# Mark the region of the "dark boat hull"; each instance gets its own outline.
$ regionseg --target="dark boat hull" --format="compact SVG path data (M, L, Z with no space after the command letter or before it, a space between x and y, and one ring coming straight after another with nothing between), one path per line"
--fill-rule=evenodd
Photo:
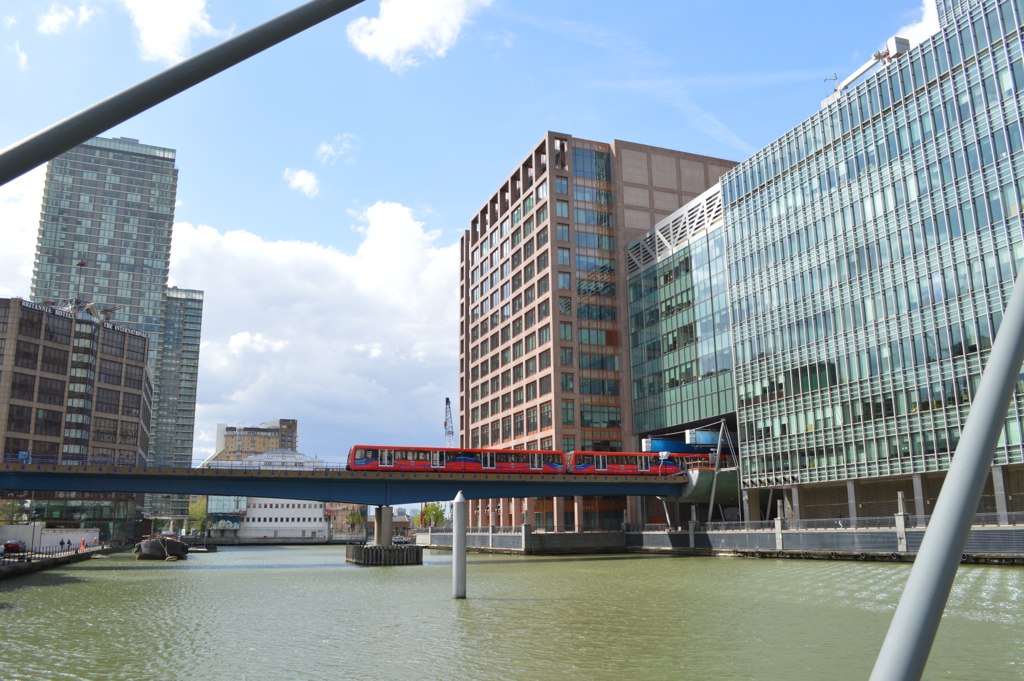
M188 546L181 541L165 537L145 539L136 544L133 550L137 560L175 560L187 558Z

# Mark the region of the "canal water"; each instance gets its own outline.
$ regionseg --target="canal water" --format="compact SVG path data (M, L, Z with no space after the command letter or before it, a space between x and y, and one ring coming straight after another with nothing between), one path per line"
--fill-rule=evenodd
M676 679L867 679L911 566L895 563L650 556L522 557L469 554L467 600L451 599L451 554L426 551L422 567L359 568L345 563L344 546L230 548L175 563L133 561L131 554L117 554L61 569L0 582L0 678L30 681L103 680L430 679L585 679L589 680ZM928 679L1024 679L1024 569L962 565L924 675Z

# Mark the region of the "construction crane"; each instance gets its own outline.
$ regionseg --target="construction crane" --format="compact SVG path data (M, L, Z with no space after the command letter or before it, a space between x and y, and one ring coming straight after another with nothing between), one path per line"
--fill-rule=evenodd
M445 447L452 448L455 446L454 441L454 437L453 422L451 410L450 399L446 397L445 402L445 418L444 423Z

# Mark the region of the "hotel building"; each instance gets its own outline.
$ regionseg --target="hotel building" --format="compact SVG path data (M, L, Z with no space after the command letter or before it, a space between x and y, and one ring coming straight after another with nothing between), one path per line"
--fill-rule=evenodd
M474 215L461 241L460 334L460 441L464 447L623 451L637 448L629 405L628 333L625 291L625 243L646 233L656 222L711 186L734 162L623 141L595 142L549 131ZM625 500L574 500L574 512L567 513L562 499L547 500L496 500L471 502L471 525L527 524L551 528L621 527Z
M105 321L88 309L58 309L15 298L0 300L0 433L3 437L3 461L76 465L144 466L148 447L152 388L147 365L147 339L144 333ZM101 540L124 540L135 534L130 524L142 495L103 493L35 492L32 502L33 512L50 527L99 527Z

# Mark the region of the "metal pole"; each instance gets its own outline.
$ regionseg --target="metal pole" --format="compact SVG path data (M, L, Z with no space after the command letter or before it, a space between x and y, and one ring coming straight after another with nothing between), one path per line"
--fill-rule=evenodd
M49 127L0 152L0 186L126 120L248 58L358 4L362 0L312 0L312 1L190 58Z
M461 490L457 494L453 502L452 562L453 566L453 598L460 599L466 598L466 545L467 523L467 503Z
M995 445L1002 429L1010 400L1024 360L1024 269L1017 279L962 433L918 554L871 675L871 681L902 681L920 679L942 615L992 460Z

